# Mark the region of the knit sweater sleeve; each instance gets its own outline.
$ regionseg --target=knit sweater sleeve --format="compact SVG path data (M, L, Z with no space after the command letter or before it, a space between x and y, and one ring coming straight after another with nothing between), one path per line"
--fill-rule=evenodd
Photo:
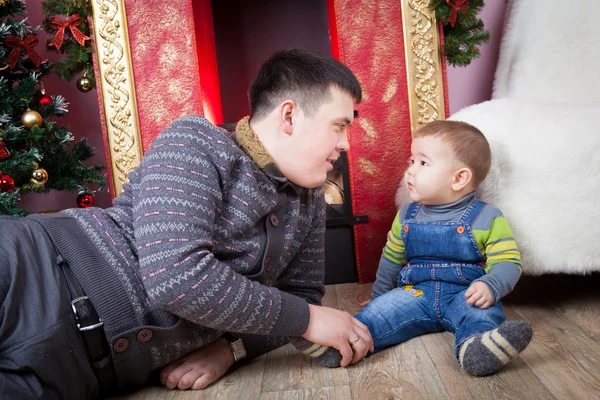
M486 258L486 274L477 280L486 283L490 289L494 297L495 303L512 291L521 276L522 268L521 256L516 243L512 232L507 221L501 212L497 208L487 205L474 222L473 227L473 233L480 249Z
M310 304L321 305L321 301L325 291L324 284L324 250L325 228L325 202L322 188L312 190L314 208L316 212L311 226L310 233L303 242L298 252L283 274L279 278L276 285L279 289L304 299ZM278 342L274 337L246 335L242 337L249 356L256 356L272 350L275 346L285 344L288 340L297 348L309 347L312 343L299 336L291 336L287 338L280 338Z
M231 332L294 336L305 333L307 316L301 315L302 323L289 323L292 315L308 313L306 302L297 297L248 279L231 268L228 264L217 259L213 253L213 231L218 208L222 201L222 184L219 171L231 156L231 143L218 140L208 126L204 130L197 120L177 121L159 135L145 155L139 167L130 178L136 185L133 203L134 231L139 260L140 276L148 295L148 301L152 307L160 307L180 317L206 327Z

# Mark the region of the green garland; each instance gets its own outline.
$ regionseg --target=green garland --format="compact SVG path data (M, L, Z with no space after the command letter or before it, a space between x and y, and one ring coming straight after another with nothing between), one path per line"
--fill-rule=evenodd
M435 10L437 19L442 21L444 37L444 52L447 62L453 66L468 66L474 58L479 58L480 54L479 46L488 42L489 38L489 32L484 29L483 21L476 16L484 5L484 0L472 0L466 1L462 0L430 0L430 8ZM452 25L452 18L453 10L457 4L461 4L465 5L461 9L454 13L456 19L453 27Z
M92 65L92 55L91 40L86 40L83 46L74 38L71 30L68 28L64 30L64 40L59 50L54 46L50 46L52 40L48 41L46 47L48 50L64 54L64 58L55 63L54 68L56 75L63 79L71 80L77 75L83 74L89 78L92 88L95 87L94 71ZM88 23L88 17L91 12L87 0L44 0L42 3L42 12L46 17L42 23L45 31L54 37L58 31L52 27L51 22L55 17L64 20L76 14L81 18L81 22L76 28L86 36L90 37L90 29Z

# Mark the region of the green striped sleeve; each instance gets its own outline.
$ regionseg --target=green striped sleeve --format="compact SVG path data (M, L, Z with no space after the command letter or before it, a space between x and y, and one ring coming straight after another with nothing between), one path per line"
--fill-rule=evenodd
M515 264L522 273L521 256L511 230L505 218L500 214L494 218L487 230L472 230L478 245L483 254L486 258L486 273L496 264L503 262L509 262Z
M386 246L383 251L383 255L390 261L397 264L406 264L405 253L405 246L401 236L402 226L400 214L401 212L399 211L396 216L392 225L391 229L388 233Z

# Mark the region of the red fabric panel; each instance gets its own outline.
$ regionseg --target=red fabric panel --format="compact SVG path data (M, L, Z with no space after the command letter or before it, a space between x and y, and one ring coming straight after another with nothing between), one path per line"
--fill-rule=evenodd
M357 76L363 88L364 94L363 102L358 106L359 115L350 130L350 147L349 156L354 215L368 215L369 223L354 226L356 255L360 282L374 281L380 255L396 212L394 201L395 192L405 169L410 150L411 135L400 1L394 0L366 1L354 0L333 0L335 5L340 58Z
M204 115L197 54L195 46L193 13L190 1L138 0L126 0L126 6L130 44L143 148L145 152L158 133L178 117L191 114Z

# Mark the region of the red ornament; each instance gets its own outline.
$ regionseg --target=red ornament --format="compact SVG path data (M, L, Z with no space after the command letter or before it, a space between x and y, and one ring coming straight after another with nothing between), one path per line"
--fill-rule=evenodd
M453 28L455 25L458 14L459 11L464 12L466 11L469 1L470 0L446 0L446 2L452 9L451 13L447 20L450 24Z
M7 192L9 193L13 191L15 187L15 183L13 179L9 176L4 174L0 174L0 192Z
M94 205L95 200L93 196L91 194L87 193L81 193L77 198L77 203L80 208L86 208L93 207Z
M0 140L0 160L2 160L7 159L10 155L10 153L4 142Z
M52 103L52 99L51 96L45 94L39 98L39 104L43 106L47 106L51 104Z
M31 61L39 68L42 61L41 57L35 52L34 48L39 42L35 35L31 34L24 40L22 40L17 37L13 35L7 35L5 41L5 45L13 49L8 57L9 63L11 70L15 67L20 57L20 53L21 49L25 49Z
M64 38L66 28L69 28L75 40L82 46L84 46L86 40L91 40L89 36L84 35L77 27L82 23L82 18L77 14L73 14L66 20L62 20L56 17L53 18L50 24L51 28L57 30L55 37L48 47L54 46L58 51L61 48Z

